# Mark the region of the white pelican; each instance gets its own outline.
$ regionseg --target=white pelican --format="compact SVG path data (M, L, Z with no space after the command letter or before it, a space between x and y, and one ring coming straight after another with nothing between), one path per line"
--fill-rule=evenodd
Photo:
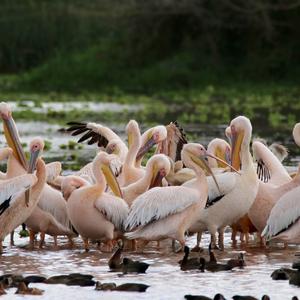
M124 200L119 197L114 196L105 192L106 182L108 183L113 191L121 196L121 192L113 173L110 168L110 162L115 157L104 152L100 152L93 161L93 167L94 175L98 182L93 185L88 184L84 179L76 176L69 176L64 179L62 183L62 190L67 203L68 214L73 225L83 239L86 251L89 249L88 242L88 238L99 241L106 241L110 247L112 240L116 238L116 234L123 231L123 225L128 213L128 206Z
M143 175L140 179L133 183L125 187L121 188L123 196L123 198L127 203L130 207L133 202L137 197L145 192L149 189L156 186L161 186L163 178L169 173L170 169L170 162L168 158L163 154L156 154L150 158L147 162L145 171Z
M202 232L207 229L208 229L212 236L212 246L215 247L216 243L216 232L226 226L232 224L247 213L253 202L257 193L258 185L258 180L249 148L251 137L252 128L250 120L243 116L239 116L231 121L230 125L232 146L232 155L231 159L232 165L235 169L239 169L241 164L241 174L228 173L222 174L216 176L221 191L226 193L217 194L209 199L206 209L198 211L198 215L196 217L196 222L191 226L190 231L195 232ZM221 248L224 247L222 239L219 243Z
M281 188L281 196L272 209L266 225L261 235L269 239L279 240L287 243L300 243L300 206L298 201L300 190L300 165L298 168L298 172L291 182L279 187L278 189ZM294 127L293 132L293 136L296 144L300 147L300 123L297 123Z
M260 234L265 226L270 213L273 207L280 197L295 185L293 181L286 170L274 154L263 143L256 141L252 144L253 152L258 160L258 166L261 165L261 170L269 170L260 173L269 174L268 182L259 181L259 185L258 192L256 196L255 200L248 212L248 216L253 224L257 229Z
M300 204L299 200L300 190L300 168L297 174L294 179L298 181L298 186L290 190L281 197L277 202L272 209L268 219L265 227L261 235L268 240L273 239L271 240L281 241L285 243L291 243L300 244Z
M183 247L185 244L184 234L193 222L198 211L204 208L207 199L208 189L204 170L212 174L210 169L204 158L208 155L203 145L191 143L184 145L181 156L184 163L195 171L196 175L196 181L197 189L180 186L159 187L153 188L136 198L131 207L129 215L126 224L128 229L135 230L124 235L130 239L142 239L146 242L152 240L159 240L167 238L171 238L179 241Z
M27 205L23 194L19 195L15 200L6 204L5 203L6 209L1 211L0 220L1 227L0 232L0 251L2 247L2 242L6 235L13 231L14 229L25 221L32 212L38 201L42 190L46 181L46 171L44 162L39 158L36 163L36 158L31 160L31 165L34 166L36 164L37 171L36 176L32 174L26 174L9 180L17 182L20 189L25 189L32 186L28 203ZM23 178L22 183L18 182L22 178ZM35 179L37 176L37 181ZM9 207L6 205L9 204Z

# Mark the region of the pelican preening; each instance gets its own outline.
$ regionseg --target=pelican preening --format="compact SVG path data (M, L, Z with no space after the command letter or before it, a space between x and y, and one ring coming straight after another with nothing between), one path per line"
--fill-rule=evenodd
M229 143L219 138L213 139L206 149L201 144L189 143L183 130L177 122L151 127L141 134L139 124L134 120L130 120L125 129L127 136L127 143L109 127L94 123L71 122L68 130L73 136L82 135L78 142L85 142L97 145L100 149L95 158L78 172L65 176L61 175L61 162L54 162L46 165L39 156L45 146L41 138L34 138L29 146L30 160L26 158L10 108L6 103L0 103L0 115L3 121L4 131L8 146L0 150L0 160L8 159L6 173L0 172L0 252L4 237L24 222L30 230L30 246L34 247L34 234L41 233L40 247L43 245L45 234L54 236L55 246L57 235L66 235L71 240L78 233L83 240L85 249L89 250L89 240L106 243L106 249L111 250L117 239L141 240L144 247L149 241L157 241L167 238L179 241L182 247L185 246L185 233L197 233L197 248L200 244L202 232L208 230L211 235L212 247L216 246L216 233L219 232L219 247L224 248L223 232L226 226L233 226L242 231L252 226L267 239L289 243L300 243L300 207L297 201L297 196L300 192L300 169L293 179L281 163L287 154L286 149L278 144L268 147L255 140L252 145L253 155L257 162L257 168L250 152L252 129L251 121L243 116L235 117L226 129L225 134L229 139ZM300 147L300 122L293 129L294 140ZM155 145L155 154L146 160L144 155Z

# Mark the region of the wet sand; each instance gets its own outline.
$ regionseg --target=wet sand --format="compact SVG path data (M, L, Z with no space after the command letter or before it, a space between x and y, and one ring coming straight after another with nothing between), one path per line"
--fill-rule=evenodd
M0 258L0 275L7 273L16 273L26 275L42 275L48 277L53 275L66 274L77 272L94 275L95 279L101 282L114 282L118 284L134 282L151 285L145 293L109 292L96 291L93 287L83 287L59 285L31 284L31 286L46 290L42 299L143 299L184 299L184 294L199 294L210 296L221 293L228 299L237 294L255 296L259 298L264 294L268 294L272 300L290 299L294 295L300 295L300 287L289 285L288 281L273 281L270 276L275 269L282 267L291 267L291 263L296 260L295 253L300 250L299 246L290 246L285 250L281 244L274 245L268 249L260 249L252 239L248 248L239 244L233 249L230 239L230 232L225 233L225 252L215 251L218 260L224 263L227 259L236 257L238 252L244 251L247 266L243 269L235 269L231 271L215 273L208 272L202 273L195 271L181 271L177 261L182 258L182 254L174 254L171 250L171 241L167 240L162 243L158 252L154 246L145 249L143 254L125 252L124 256L144 261L151 264L146 274L138 274L122 275L118 273L109 272L107 264L110 254L100 252L94 244L89 252L85 253L80 239L76 239L76 245L73 250L67 249L67 238L59 238L59 249L53 249L53 241L52 237L47 237L45 249L31 251L27 250L28 238L18 238L18 228L15 235L15 247L9 247L9 236L5 240L5 252ZM15 289L10 289L7 294L0 299L24 299L24 296L14 295ZM201 255L207 255L207 249L210 235L205 234L202 245L205 249ZM188 237L187 244L192 247L195 242L195 237ZM37 296L26 296L26 299L38 299Z

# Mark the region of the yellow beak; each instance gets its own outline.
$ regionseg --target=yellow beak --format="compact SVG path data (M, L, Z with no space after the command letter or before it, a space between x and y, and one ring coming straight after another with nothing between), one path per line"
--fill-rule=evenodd
M240 170L241 166L240 154L241 146L242 143L244 138L244 132L238 132L234 131L233 133L232 131L232 139L231 137L232 143L231 162L233 168Z
M122 192L119 185L115 175L114 174L109 165L103 165L102 164L101 169L106 179L107 183L113 192L117 197L123 198Z

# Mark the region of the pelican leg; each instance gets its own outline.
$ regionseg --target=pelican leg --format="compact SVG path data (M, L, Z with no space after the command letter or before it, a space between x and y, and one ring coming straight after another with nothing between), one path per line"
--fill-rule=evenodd
M219 229L218 232L218 245L221 251L222 250L223 252L224 248L224 232L225 228L223 227Z
M236 237L237 231L234 229L232 229L231 239L234 245L236 244Z
M74 243L72 237L69 237L68 235L69 247L71 250L74 246Z
M90 251L89 250L89 242L88 238L83 238L84 246L86 252Z
M142 240L140 246L140 252L143 253L145 247L146 247L149 242L148 240Z
M216 234L217 230L215 229L213 230L209 230L211 234L211 248L214 249L218 249L216 242Z
M109 253L112 252L113 246L114 246L113 241L114 240L108 240L101 249L101 251L105 253Z
M245 235L242 231L240 234L240 239L241 243L244 243L245 241L244 236L245 238Z
M175 253L179 253L182 252L185 246L185 239L184 238L179 240L178 240L180 244L180 246L175 252Z
M10 246L14 246L14 229L10 234Z
M197 241L195 246L194 249L193 247L191 251L194 252L199 252L201 251L200 242L201 244L202 235L202 231L198 232L197 233Z
M133 251L137 251L137 242L134 238L132 241L131 239L131 250Z
M247 246L249 242L249 232L246 232L245 235L245 240Z
M30 229L29 231L29 235L30 241L29 246L30 250L33 250L34 248L35 234L35 232L34 231Z
M45 237L45 233L43 232L41 232L40 235L40 239L39 248L42 249L44 244Z
M159 250L160 248L160 241L157 241L156 249Z
M55 235L53 236L54 242L54 248L57 248L58 244L57 246L57 236Z

